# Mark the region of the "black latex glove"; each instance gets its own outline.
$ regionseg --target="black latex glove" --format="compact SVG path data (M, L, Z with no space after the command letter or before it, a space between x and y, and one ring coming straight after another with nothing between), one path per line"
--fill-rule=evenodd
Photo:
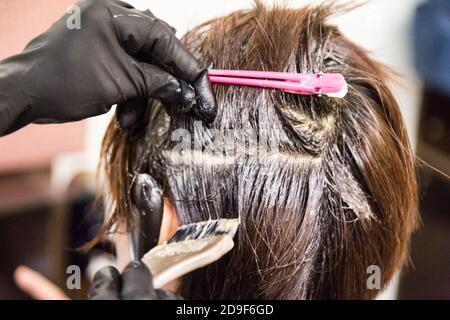
M75 121L107 112L112 104L118 104L118 123L123 127L128 127L141 118L151 98L159 99L167 106L173 106L184 111L191 109L204 120L208 122L214 119L216 112L214 99L207 76L206 70L179 41L174 34L174 29L154 16L150 11L142 12L123 2L115 0L89 0L79 2L81 29L68 29L67 20L72 15L66 14L47 31L28 44L23 53L9 58L0 62L0 135L12 132L30 123L47 123Z
M153 285L152 275L146 265L140 261L132 261L127 266L121 275L115 267L104 267L95 274L92 286L89 295L89 300L180 300L182 298L169 291L154 288Z

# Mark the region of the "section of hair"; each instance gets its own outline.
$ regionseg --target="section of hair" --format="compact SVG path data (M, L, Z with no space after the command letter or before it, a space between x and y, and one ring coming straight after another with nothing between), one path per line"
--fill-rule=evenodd
M341 8L328 5L290 9L276 6L269 8L257 2L251 10L239 11L203 24L189 32L183 39L186 45L207 65L222 69L245 69L313 73L337 72L343 74L349 86L348 94L342 99L319 96L296 95L276 90L226 85L214 85L219 112L211 128L223 133L233 129L247 129L255 133L259 142L263 134L269 147L262 153L258 144L231 158L225 158L227 152L211 155L203 148L193 151L173 151L179 141L171 141L171 133L178 128L184 129L204 145L218 142L196 126L191 114L177 116L168 121L162 105L156 103L151 106L145 134L119 131L112 123L106 135L102 152L109 197L113 204L112 221L123 220L131 224L129 191L136 173L144 171L153 175L164 185L166 194L173 203L182 224L217 218L240 216L241 222L234 249L219 261L183 278L181 292L185 298L254 299L352 299L372 298L380 291L367 288L368 266L380 266L382 288L388 283L404 263L411 234L417 222L417 193L412 153L398 106L387 86L388 76L384 67L370 58L365 51L348 40L333 26L327 24L326 19ZM248 141L237 140L231 149L248 148ZM156 129L166 134L154 135ZM179 161L188 158L196 161Z

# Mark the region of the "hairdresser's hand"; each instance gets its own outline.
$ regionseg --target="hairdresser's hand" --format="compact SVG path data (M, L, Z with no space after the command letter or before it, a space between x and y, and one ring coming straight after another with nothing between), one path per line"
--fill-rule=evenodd
M102 269L95 274L92 286L89 295L90 300L178 300L182 298L169 291L154 288L152 277L150 271L145 264L139 261L132 261L127 266L121 275L115 267L106 267Z
M33 298L37 300L68 300L69 298L64 292L64 291L51 281L42 274L25 266L19 266L14 273L14 279L18 287Z
M115 0L86 0L78 3L79 16L77 10L67 14L59 20L46 32L36 38L25 48L24 52L0 62L0 135L14 131L32 122L39 123L65 122L78 120L107 112L113 104L119 104L118 119L120 126L129 127L142 117L147 106L152 98L160 99L166 106L172 106L171 111L186 111L191 109L204 120L210 121L214 119L216 111L214 99L207 76L206 70L180 42L174 35L174 29L164 22L158 19L149 11L142 12L123 2Z

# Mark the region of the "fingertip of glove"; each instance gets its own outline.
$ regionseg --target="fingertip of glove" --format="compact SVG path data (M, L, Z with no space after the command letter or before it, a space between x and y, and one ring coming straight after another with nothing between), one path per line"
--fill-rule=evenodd
M103 281L103 279L118 279L120 276L120 274L116 267L110 266L106 266L99 270L94 276L94 281L92 282L96 283L98 281Z
M180 80L181 94L182 100L181 104L182 104L181 108L181 112L184 113L189 111L195 106L196 102L196 96L194 88L191 86L186 82L182 80Z
M142 272L147 275L151 278L152 276L150 271L148 267L143 262L139 260L134 260L136 261L131 261L125 268L123 272L123 275L125 275L129 273L130 272L135 273L136 271L141 272Z
M215 97L210 83L208 77L207 71L205 70L201 77L197 80L195 84L195 88L197 95L197 103L194 109L195 113L205 122L210 123L214 121L217 114L217 107Z

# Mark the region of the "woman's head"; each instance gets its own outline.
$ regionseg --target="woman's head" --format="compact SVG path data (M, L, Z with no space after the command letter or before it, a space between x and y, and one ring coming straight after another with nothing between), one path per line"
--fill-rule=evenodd
M192 114L171 114L170 120L160 103L153 103L143 128L121 132L112 122L107 132L103 146L103 164L106 174L108 200L112 209L111 221L122 220L130 224L130 192L135 174L142 172L149 173L159 181L181 224L216 218L240 216L241 224L235 239L235 248L218 262L184 277L181 282L181 294L188 298L265 298L269 299L372 298L379 291L367 289L368 267L375 264L380 268L382 286L387 283L404 262L410 237L417 219L415 178L412 155L398 105L386 85L388 79L384 67L372 60L365 51L348 40L333 26L327 24L326 18L337 9L329 5L291 9L280 7L268 8L256 2L254 9L235 12L224 17L212 20L188 32L183 39L184 43L204 63L218 69L244 69L312 73L342 73L349 86L348 94L342 99L323 96L297 95L276 90L226 85L214 85L219 112L212 126L199 125Z

